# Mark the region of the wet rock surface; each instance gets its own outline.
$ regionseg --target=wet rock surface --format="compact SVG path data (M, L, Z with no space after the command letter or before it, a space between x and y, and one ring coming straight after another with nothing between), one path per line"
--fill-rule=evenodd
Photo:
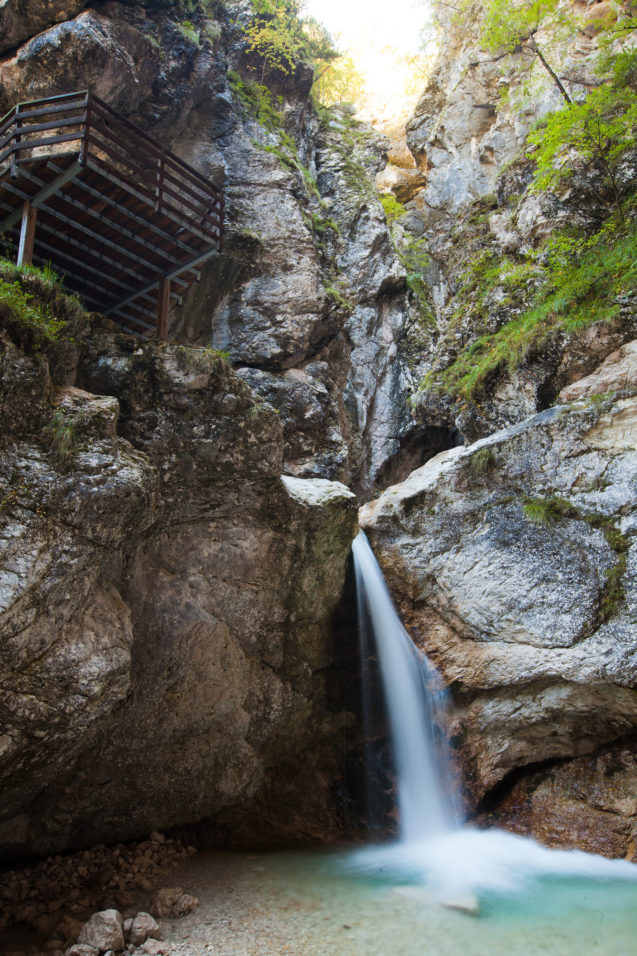
M635 797L635 782L637 775L634 739L591 756L585 756L523 775L500 802L497 813L485 816L485 821L497 820L498 824L519 833L531 836L549 846L577 847L612 858L623 857L637 864L637 803Z
M637 399L619 394L599 403L580 402L552 409L474 445L443 453L363 509L362 520L412 635L436 662L452 692L454 704L447 730L464 769L470 807L484 800L497 804L497 784L526 767L604 750L604 746L634 732L637 722L634 688L637 678L634 639L635 603L635 430L632 424ZM621 855L628 853L632 823L619 825Z
M329 739L352 720L348 704L329 705L327 687L342 652L335 645L330 621L342 594L347 555L356 524L356 498L342 484L302 479L292 494L282 480L282 434L277 414L258 399L218 356L174 346L146 345L85 330L78 333L75 380L82 385L55 393L44 431L24 428L20 441L8 444L3 455L2 567L3 701L1 842L6 853L49 852L67 847L132 837L153 827L195 822L235 808L236 826L259 833L258 812L271 813L268 839L276 838L276 785L291 787L280 769L281 752L307 768L297 779L311 797L293 827L284 813L279 820L290 840L304 813L314 817L316 836L339 826L328 808L339 774Z

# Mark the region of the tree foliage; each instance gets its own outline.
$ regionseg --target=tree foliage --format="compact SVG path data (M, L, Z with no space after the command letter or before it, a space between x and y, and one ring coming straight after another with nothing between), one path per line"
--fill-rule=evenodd
M621 190L618 175L620 165L627 152L637 147L637 49L634 42L637 29L637 18L625 17L609 27L601 42L603 52L598 69L599 85L590 91L583 101L574 103L544 118L540 128L530 134L529 141L535 148L534 157L536 164L534 186L536 190L556 190L573 175L573 159L594 164L601 173L606 188L612 196L613 203L623 218Z
M522 52L538 60L549 75L567 104L571 99L550 59L551 54L545 46L540 47L536 38L539 30L546 30L550 37L549 46L553 47L566 36L573 34L577 28L577 21L571 9L559 0L488 0L484 14L481 41L487 51L498 54Z
M263 65L262 78L266 67L285 74L293 73L299 61L306 61L315 65L319 62L328 62L338 56L327 32L318 21L311 18L304 20L300 19L301 7L300 0L252 0L254 15L252 22L246 31L249 49L260 57Z
M331 107L337 103L346 102L352 103L356 102L361 98L364 88L364 79L353 58L350 54L344 54L328 64L322 69L318 70L313 89L314 96L322 106Z

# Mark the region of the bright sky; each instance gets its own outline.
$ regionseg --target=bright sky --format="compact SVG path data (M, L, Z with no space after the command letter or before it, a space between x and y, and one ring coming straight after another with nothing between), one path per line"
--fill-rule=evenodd
M399 60L400 56L423 53L422 31L429 21L430 11L428 0L304 0L305 12L323 23L336 41L339 49L350 54L365 81L365 102L359 105L361 117L381 125L408 116L424 86L423 72Z
M392 45L407 53L415 53L419 48L421 31L427 19L427 0L344 0L305 0L305 7L308 13L324 23L330 33L340 38L343 45L349 47L358 45L363 38L372 38L376 45Z

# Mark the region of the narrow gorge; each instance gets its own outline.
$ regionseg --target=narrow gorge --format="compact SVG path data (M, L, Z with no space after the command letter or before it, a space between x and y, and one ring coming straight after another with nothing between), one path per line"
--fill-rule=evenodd
M180 847L242 851L361 842L366 837L365 745L351 542L364 529L410 636L435 664L451 700L439 731L448 737L459 801L473 825L499 827L556 846L637 862L637 10L632 2L569 0L523 4L433 3L437 41L412 117L388 137L344 102L327 107L316 94L315 75L335 60L326 34L302 28L295 0L72 0L46 3L0 0L0 113L27 101L88 90L220 189L225 201L223 247L206 260L170 312L165 336L135 336L84 302L44 260L16 267L5 228L0 266L0 857L9 889L0 893L0 933L31 930L59 939L41 920L48 901L35 877L15 876L69 860L145 840L143 853L179 857ZM94 908L122 908L144 873L76 892ZM8 159L0 180L0 205L15 185ZM391 791L393 768L377 738L384 786ZM395 798L385 796L384 833L395 827ZM520 8L532 7L538 22L516 22Z

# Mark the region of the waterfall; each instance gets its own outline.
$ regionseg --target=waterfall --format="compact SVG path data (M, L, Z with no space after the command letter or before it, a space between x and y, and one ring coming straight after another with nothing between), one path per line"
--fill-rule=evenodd
M476 912L478 892L515 892L542 877L637 880L637 865L620 860L609 860L581 851L547 849L531 839L496 829L481 830L459 823L451 794L445 783L445 769L435 751L432 736L435 714L445 697L439 691L432 702L427 688L437 676L433 667L415 647L397 615L379 567L365 535L360 532L353 545L361 627L370 629L377 651L394 750L400 818L400 836L396 842L359 851L351 859L351 865L396 881L427 885L444 904Z
M360 624L362 628L369 628L377 650L388 713L397 771L401 838L405 843L420 841L448 831L457 824L452 800L443 790L444 773L433 747L433 719L445 701L445 692L440 690L436 707L425 689L438 680L433 667L414 645L398 617L380 570L364 533L360 532L353 544ZM361 640L367 645L366 633Z

